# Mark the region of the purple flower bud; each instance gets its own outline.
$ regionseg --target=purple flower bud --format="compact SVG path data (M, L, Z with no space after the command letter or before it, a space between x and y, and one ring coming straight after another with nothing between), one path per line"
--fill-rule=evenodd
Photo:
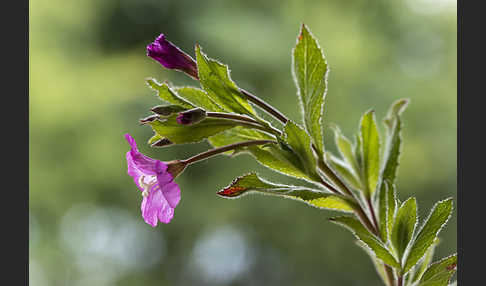
M166 40L164 34L161 34L155 41L147 46L147 55L162 64L165 68L178 70L184 72L194 78L198 79L197 65L193 58L192 58L170 42Z
M204 119L206 118L206 111L200 108L195 108L190 110L189 110L179 113L179 114L176 119L179 124L186 125L190 125L198 123Z

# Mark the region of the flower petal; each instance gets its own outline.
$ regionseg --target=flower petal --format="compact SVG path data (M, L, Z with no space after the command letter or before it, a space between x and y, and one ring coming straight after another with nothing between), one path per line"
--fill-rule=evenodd
M159 215L164 208L170 207L167 202L160 189L156 184L149 192L148 196L143 198L141 205L142 216L147 224L151 225L152 227L156 226L158 221Z
M176 182L171 182L161 187L164 196L170 206L170 207L175 208L178 204L181 198L181 192L179 187Z
M136 142L132 136L128 133L127 134L126 132L125 137L132 149L133 150L138 151L138 148Z
M169 223L172 219L174 215L174 208L170 207L168 204L164 206L164 207L160 212L158 216L159 220L164 223Z
M139 184L139 180L142 175L144 175L144 173L139 170L135 165L132 158L131 153L129 150L126 155L128 170L127 172L129 176L131 176L133 179L138 188L142 191L144 190L142 186Z
M168 172L161 172L156 175L157 177L157 181L160 188L162 189L164 186L165 185L173 181L173 176Z
M151 158L146 156L139 152L135 140L129 135L131 134L126 134L125 137L130 145L132 149L126 154L127 159L127 163L129 166L129 175L133 177L141 173L144 175L154 175L159 172L163 172L167 169L167 165L160 161Z

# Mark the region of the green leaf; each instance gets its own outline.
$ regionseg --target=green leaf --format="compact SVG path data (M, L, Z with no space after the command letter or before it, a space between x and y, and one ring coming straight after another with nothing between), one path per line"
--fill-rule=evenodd
M236 84L231 80L228 67L225 65L215 60L209 58L203 53L198 45L196 47L196 56L199 79L202 86L214 103L216 103L226 111L249 115L256 118L256 113L248 102L245 95L242 94Z
M365 193L368 197L375 191L379 176L380 156L380 140L375 118L374 111L370 110L362 117L360 125L360 135L362 144L363 166L363 171L364 179L366 183Z
M370 250L365 243L360 240L355 241L359 247L360 246L369 256L372 261L375 268L375 269L385 285L389 286L393 286L388 284L388 281L384 267L384 263L381 260L377 259L373 251Z
M237 127L230 129L216 135L210 137L208 141L214 147L219 147L244 141L253 140L275 140L275 137L261 131L252 129L249 129L245 127L237 126Z
M435 250L440 241L439 238L436 238L433 244L427 251L425 255L414 268L411 269L409 273L410 277L410 281L413 283L419 281L428 267L429 265L432 261Z
M177 114L174 114L165 119L157 120L148 123L160 137L168 139L175 144L192 143L197 142L231 128L235 127L235 123L229 120L213 118L207 118L197 124L189 125L181 125L176 120Z
M292 150L298 157L300 161L299 165L304 173L308 175L308 177L314 180L319 181L320 178L316 170L317 163L313 152L311 148L311 139L308 133L302 128L293 122L289 120L284 127L284 140Z
M409 101L408 99L399 99L392 104L388 111L387 115L383 120L385 124L388 128L390 130L393 128L394 122L396 119L400 117L401 113L405 110L408 105Z
M293 62L292 69L299 96L303 108L304 126L311 136L313 141L317 148L318 154L321 158L324 151L322 131L322 120L325 96L327 91L327 85L328 65L321 49L317 41L313 36L305 25L302 25L296 46L293 50Z
M177 93L172 90L166 83L160 84L154 79L151 78L146 80L146 82L152 89L156 91L159 98L169 103L183 107L189 109L196 107L177 95Z
M253 155L258 162L267 167L282 174L306 180L311 181L313 180L304 172L302 167L299 164L299 158L290 150L283 149L276 145L266 145L262 146L252 146L248 147L248 151Z
M401 144L402 140L400 135L402 126L401 120L397 117L396 123L391 135L389 136L386 149L384 155L385 158L384 163L384 167L381 173L382 173L381 179L382 181L387 180L394 184L399 164L399 160L401 152ZM384 187L381 183L380 189Z
M329 193L325 193L321 191L299 186L279 185L272 183L260 178L254 173L250 173L237 178L228 186L216 194L226 198L237 198L250 193L258 193L278 196L281 197L298 200L306 203L311 206L322 209L327 209L345 212L352 212L353 208L352 204L343 198Z
M398 203L396 196L396 191L395 186L389 183L389 181L384 181L383 184L384 187L379 189L378 197L379 215L379 221L380 237L383 242L388 242L391 234L394 220Z
M147 143L150 145L151 144L152 144L157 141L163 138L163 136L162 138L159 134L155 133L148 141Z
M392 231L393 224L395 217L398 204L396 188L394 184L391 184L387 181L384 182L387 184L387 231L388 235L390 235Z
M244 141L253 140L275 140L275 137L263 132L257 130L245 128L246 127L237 126L237 127L226 130L223 132L210 137L208 140L211 145L216 148L219 147ZM247 148L242 148L240 149L226 152L225 154L233 156L240 153L248 151Z
M337 175L343 179L353 188L356 189L360 189L362 188L361 183L354 172L351 166L345 162L337 158L331 154L330 153L326 153L326 157L327 161L336 172L337 170Z
M311 149L310 137L305 131L293 122L288 121L284 129L284 138L277 138L278 144L272 144L260 146L251 146L246 149L255 157L255 159L260 163L265 166L283 174L313 182L320 180L317 172L315 158Z
M222 112L225 110L212 100L204 90L198 88L192 87L177 87L175 89L178 95L183 98L194 106L199 107L209 112Z
M392 267L401 268L399 263L386 247L385 245L380 242L378 238L369 232L356 218L352 217L346 217L341 217L330 218L332 219L330 220L345 227L349 229L357 238L365 243L376 256L378 258L382 260L386 264Z
M379 221L380 237L382 241L382 242L386 243L388 240L388 223L387 225L388 215L387 216L388 207L387 200L388 184L384 183L384 188L380 188L378 191L378 211Z
M401 146L402 140L401 135L402 123L399 116L403 112L407 105L408 100L399 100L392 105L389 110L388 115L388 119L384 119L385 123L389 130L387 138L387 142L386 147L384 154L384 160L383 169L381 172L381 178L382 182L387 179L390 183L394 184L396 178L399 162L401 151ZM384 188L383 182L379 188Z
M360 168L355 156L352 143L344 136L338 126L334 125L334 136L336 145L342 157L349 165L352 169L355 174L360 174Z
M397 212L393 225L391 235L391 241L392 245L395 249L397 251L398 257L401 260L405 251L411 240L417 223L417 206L415 198L408 198L400 207Z
M457 254L454 254L430 265L423 275L419 282L418 286L447 286L452 276L456 270L457 264Z
M422 258L428 249L433 243L436 237L440 231L442 227L446 224L452 212L452 199L450 198L439 202L435 204L429 216L423 225L417 236L414 240L412 245L408 256L406 260L404 269L403 273L405 274L412 267Z
M363 146L361 137L358 132L358 134L354 136L356 141L355 147L353 151L354 156L356 159L360 172L357 174L361 174L362 173L361 171L363 167L363 156L362 151L363 153L362 144Z

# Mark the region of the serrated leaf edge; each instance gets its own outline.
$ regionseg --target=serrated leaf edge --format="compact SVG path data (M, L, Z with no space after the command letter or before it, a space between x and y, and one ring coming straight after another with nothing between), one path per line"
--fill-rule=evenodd
M410 245L410 250L404 255L405 259L405 263L404 267L406 267L406 262L410 253L411 249L415 243L417 237L420 233L424 227L426 222L428 221L435 210L436 208L439 204L449 200L453 200L452 196L437 202L433 207L424 221L420 228L416 233L412 240L413 241ZM454 205L452 203L451 208L451 210L448 216L444 222L440 227L436 233L434 238L437 238L440 233L447 223L452 215L454 209ZM433 244L433 243L428 247L426 248L424 253L417 261L414 265L410 266L411 267L402 273L405 274L423 258L426 254L429 249ZM405 268L402 269L405 270Z
M330 68L328 64L327 59L324 55L323 49L321 48L319 43L317 39L306 25L303 22L299 31L299 36L297 37L295 46L291 50L292 59L291 64L291 71L292 77L297 88L297 94L299 106L301 110L302 120L304 122L304 126L306 126L305 121L305 110L297 77L294 70L295 62L294 52L298 43L299 43L299 39L302 34L303 29L307 29L306 30L315 42L321 56L324 60L326 67L326 71L324 76L325 88L323 95L323 103L320 108L320 112L321 116L320 115L319 123L322 127L323 116L324 110L324 101L327 95L328 87L328 77L330 70ZM321 129L321 137L323 137L323 133ZM314 137L310 136L312 142ZM303 129L307 131L307 127ZM325 150L319 150L319 152L323 151ZM324 149L324 145L322 142L323 147ZM323 138L320 139L323 140Z
M354 230L345 224L338 222L334 220L336 218L330 218L329 220L334 223L338 224L344 227L350 231L352 232L352 233L355 237L358 240L369 249L369 251L375 255L375 257L387 265L382 259L377 257L375 251L370 248L367 243L366 243L361 239L359 237ZM388 251L392 258L393 257L398 266L400 263L396 258L392 252L388 249L387 245L383 244L379 238L374 235L375 234L370 233L370 236L380 244L382 245L384 249ZM390 267L394 267L392 266L390 265Z

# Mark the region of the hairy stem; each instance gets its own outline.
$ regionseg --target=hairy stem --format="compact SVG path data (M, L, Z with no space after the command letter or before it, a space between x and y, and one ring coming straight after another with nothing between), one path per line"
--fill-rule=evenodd
M233 119L242 121L246 121L252 123L259 124L261 123L256 120L247 116L238 114L231 113L213 112L206 112L206 115L209 117L220 118L229 119Z
M240 88L240 92L245 95L248 99L248 100L252 102L261 108L266 111L284 124L287 123L288 119L279 111L270 105L254 95L249 92L245 90Z
M250 126L259 125L262 128L257 128L258 129L265 128L264 132L265 131L272 133L276 135L281 136L281 131L271 126L265 125L258 121L251 118L247 116L236 114L227 113L213 112L206 112L206 115L209 117L227 119L231 120L235 120L243 122L247 122L253 124L255 124Z
M251 140L249 141L245 141L228 145L217 148L212 149L196 155L187 159L182 161L184 164L188 165L211 157L225 152L228 151L243 147L257 145L262 145L272 143L277 143L276 141L268 140Z

